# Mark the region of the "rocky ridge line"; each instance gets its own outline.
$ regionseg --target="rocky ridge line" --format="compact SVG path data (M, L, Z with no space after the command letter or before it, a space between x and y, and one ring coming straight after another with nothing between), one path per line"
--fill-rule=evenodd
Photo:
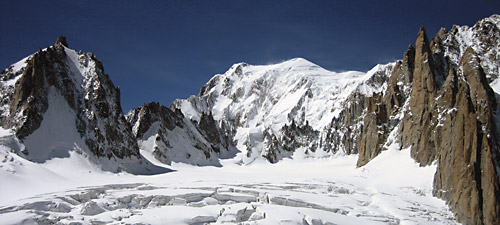
M386 139L388 132L375 129L369 129L371 124L376 124L377 128L390 126L391 118L397 117L394 113L401 104L387 104L397 96L402 96L402 100L408 101L404 116L395 127L398 131L398 139L403 148L411 147L411 156L424 167L436 161L438 165L434 180L434 194L446 200L450 207L457 215L457 219L464 224L494 224L499 220L500 212L498 204L500 195L500 182L498 171L500 163L498 149L497 114L496 116L497 104L496 95L490 86L477 52L470 46L466 49L458 63L445 54L441 37L447 35L443 30L430 43L423 27L417 38L415 52L411 47L405 54L405 59L400 63L405 70L395 70L390 78L405 77L406 81L410 80L411 92L404 94L387 91L368 99L376 105L376 109L367 109L374 114L365 115L365 128L360 140L367 139L366 143L381 143L380 139ZM362 149L357 166L362 166L379 153L384 150L382 145L373 145L369 148ZM394 83L389 82L388 90L396 90ZM412 63L407 58L414 58Z
M76 148L105 169L113 171L124 170L131 172L142 170L149 165L139 153L137 142L123 114L120 103L120 92L119 87L115 87L109 77L104 71L102 64L92 53L82 53L69 49L65 37L61 36L57 40L55 44L28 57L22 61L0 72L2 82L0 86L2 100L4 104L0 109L0 125L5 129L13 130L15 141L19 142L18 153L25 158L37 162L43 162L58 154L60 144L71 140L51 140L48 136L42 140L35 140L35 145L27 143L42 125L47 111L51 104L59 104L52 99L52 95L61 96L69 108L64 110L75 116L74 128L66 128L77 130L79 137L74 144L66 143L63 148L72 148L81 141L81 145ZM51 130L57 137L67 130ZM47 142L48 150L38 145L40 141Z
M500 61L499 52L500 16L494 15L479 21L474 27L454 26L450 32L443 28L430 42L424 28L420 29L415 45L410 45L403 55L403 59L395 63L377 67L361 82L349 83L356 88L350 90L342 89L349 95L339 101L342 108L325 127L313 129L305 115L308 102L315 98L310 80L304 79L293 84L294 88L289 91L306 90L292 110L287 115L287 122L278 128L266 127L252 130L242 139L239 131L251 128L250 121L260 117L258 109L243 109L234 115L230 112L242 102L247 102L247 98L254 99L251 103L265 109L279 103L280 99L272 95L275 70L269 70L260 78L253 81L249 91L237 84L251 75L254 67L244 63L234 65L225 75L217 75L201 88L199 95L174 102L170 107L173 111L178 110L197 124L201 115L212 114L216 115L214 126L210 126L209 132L215 133L251 158L256 153L273 163L290 156L299 149L312 156L318 151L333 154L341 150L346 154L359 154L357 166L363 166L393 143L398 143L403 148L411 148L411 156L423 166L437 162L438 168L435 175L434 194L446 200L461 222L465 224L493 224L499 220L499 163L497 122L497 96L490 86L498 78ZM217 115L220 101L232 101L223 115ZM335 106L325 105L327 109L336 110ZM368 85L373 92L363 91ZM164 151L177 151L174 147ZM312 71L316 65L308 65ZM332 93L335 99L340 93ZM257 128L262 125L257 121ZM255 151L260 148L261 153Z
M22 144L40 128L50 104L50 91L54 90L61 95L76 117L75 127L90 153L100 159L107 158L120 162L133 159L142 164L139 148L151 151L156 158L164 163L181 162L199 165L218 165L218 159L241 157L241 163L250 163L262 157L273 163L300 151L311 157L337 154L340 150L346 154L359 154L357 166L363 166L392 144L397 143L403 148L411 148L411 156L424 167L437 161L437 170L434 179L434 194L446 200L461 222L467 224L493 224L500 219L500 181L499 176L500 154L498 150L498 96L490 86L498 81L500 58L500 16L494 15L480 21L472 28L455 26L449 31L442 29L430 42L424 28L420 29L415 45L410 45L402 60L392 64L381 65L364 75L357 73L345 73L350 79L339 80L333 90L321 85L325 74L333 77L337 76L303 59L296 59L274 66L268 66L266 71L254 71L258 67L243 63L234 65L226 74L216 76L201 88L199 95L175 102L168 108L155 103L146 104L129 112L125 118L121 110L119 93L103 70L102 64L92 53L77 53L69 49L65 38L59 37L54 46L39 51L26 60L24 65L13 65L0 73L0 88L3 105L0 109L0 126L15 131L15 138ZM33 158L33 149L24 145L17 153L33 161L44 161L44 158ZM296 99L294 106L280 113L277 106ZM310 114L319 103L325 109L319 114ZM290 83L278 80L284 74L291 78ZM284 93L277 93L278 86L288 88ZM313 120L319 117L329 120ZM244 81L251 85L238 83Z

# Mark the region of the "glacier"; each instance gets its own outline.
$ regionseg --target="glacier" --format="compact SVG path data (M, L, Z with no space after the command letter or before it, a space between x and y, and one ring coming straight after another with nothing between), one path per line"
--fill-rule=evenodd
M392 73L402 65L402 61L377 66L366 72L355 71L337 72L329 71L303 58L296 58L270 65L235 64L224 73L216 75L201 88L199 95L177 100L167 107L150 102L123 115L119 101L119 88L115 87L103 71L102 64L92 53L81 53L57 43L10 66L1 73L0 90L4 104L0 106L2 126L0 132L0 224L317 224L459 224L456 214L445 201L434 196L434 177L439 166L437 159L426 165L415 162L411 148L400 142L400 121L410 112L408 98L390 116L390 122L379 129L379 136L384 136L380 152L359 168L360 154L355 150L362 131L366 126L364 118L371 113L364 105L380 105L377 99L389 93L388 84ZM441 62L446 71L456 67L458 76L463 75L460 59L473 48L498 101L500 86L499 32L483 33L500 25L500 16L494 15L479 21L474 27L454 26L450 32L443 28L438 34L434 53L447 58L445 62L433 54L426 60ZM62 63L55 63L52 69L64 76L48 79L42 83L41 97L47 104L37 105L37 95L26 95L26 102L16 108L9 103L19 94L18 85L29 79L27 71L33 68L33 59L45 55L63 57ZM39 107L42 118L36 129L20 133L20 128L36 119L25 113L31 103ZM442 109L436 116L439 127L443 127L447 116L456 112L458 108ZM412 88L403 77L394 84L404 95L409 96ZM112 128L126 141L122 143L119 139L106 139ZM413 47L405 53L405 59Z

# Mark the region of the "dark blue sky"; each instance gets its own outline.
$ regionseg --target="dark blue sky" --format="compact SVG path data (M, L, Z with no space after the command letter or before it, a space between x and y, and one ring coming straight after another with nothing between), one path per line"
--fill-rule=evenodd
M75 1L63 0L29 1L16 0L0 2L0 65L2 69L41 48L52 45L59 34L66 35L70 48L94 52L103 62L105 71L122 90L122 106L125 112L146 102L157 101L168 106L175 98L186 98L190 95L198 93L200 87L215 74L225 72L233 63L244 62L252 64L264 64L273 63L296 57L303 57L327 69L336 71L353 70L366 71L378 63L386 63L401 58L409 43L414 43L420 26L425 26L432 37L441 27L450 28L453 24L472 25L478 20L500 11L500 0L452 1L305 1L207 1L107 1Z

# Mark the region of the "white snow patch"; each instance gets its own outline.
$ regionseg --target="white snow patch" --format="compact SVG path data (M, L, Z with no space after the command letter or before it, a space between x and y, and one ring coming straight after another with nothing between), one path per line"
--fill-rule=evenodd
M39 128L24 140L24 145L29 153L26 157L31 160L37 162L42 162L57 157L69 157L69 151L75 151L82 152L81 148L86 146L80 136L76 129L76 114L69 106L64 98L52 86L48 91L48 109L43 115L43 119Z
M160 224L166 221L183 224L195 222L227 223L284 224L311 222L342 224L383 224L388 223L411 224L457 224L444 202L431 195L433 176L437 166L421 167L411 159L409 149L399 150L395 144L361 169L355 167L357 156L353 155L316 159L286 159L276 165L258 161L249 165L236 165L230 160L223 162L224 167L196 167L183 164L173 164L174 172L151 176L137 176L121 173L117 174L98 172L76 162L76 155L51 161L47 164L37 164L24 161L17 171L28 171L24 174L0 172L0 178L8 184L0 186L0 193L4 193L0 199L0 222L17 223L47 213L51 218L65 223L78 222L86 224L90 221L112 223L141 223Z

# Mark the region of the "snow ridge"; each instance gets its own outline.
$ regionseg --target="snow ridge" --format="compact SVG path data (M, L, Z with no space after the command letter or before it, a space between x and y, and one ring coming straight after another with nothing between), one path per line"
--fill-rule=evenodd
M497 79L500 73L500 54L498 50L500 47L500 15L493 15L478 21L473 27L454 25L450 31L443 28L438 32L437 40L446 50L442 53L449 58L456 69L460 63L461 56L464 55L468 47L472 48L477 54L481 62L481 66L484 70L489 81L492 82Z
M68 48L60 43L39 51L14 64L1 72L0 95L6 104L2 105L0 116L0 125L5 129L11 130L12 134L1 143L20 143L14 150L21 156L33 162L44 162L57 158L65 158L70 157L72 150L103 169L110 171L119 171L123 170L135 173L152 173L155 168L140 156L137 143L121 110L119 95L119 89L115 87L104 72L101 62L91 53L82 53Z
M214 76L206 85L202 87L198 96L192 96L185 100L176 100L170 107L180 109L185 116L198 122L202 113L212 114L216 121L228 121L236 131L233 137L229 137L241 154L237 157L240 163L250 163L262 156L273 163L283 157L291 157L296 146L288 149L279 149L273 152L272 142L286 142L284 132L290 126L294 129L300 128L309 132L305 136L317 133L317 138L300 140L293 140L289 142L303 142L301 152L298 156L329 155L336 153L330 149L323 150L320 141L326 137L331 122L340 115L353 92L361 93L366 96L370 96L374 93L384 91L386 85L381 82L375 82L376 78L386 79L392 71L393 63L385 65L378 65L366 73L356 71L334 72L324 69L313 63L301 58L296 58L278 64L257 66L241 63L235 64L225 73ZM315 153L317 146L319 154Z
M478 22L474 27L454 26L451 31L441 30L429 47L425 29L421 29L419 60L415 60L415 48L410 46L402 61L376 66L368 72L331 72L300 57L272 65L235 64L226 73L217 75L202 87L199 94L184 100L177 100L168 108L155 103L146 104L127 113L125 121L119 102L119 89L114 87L94 54L77 52L58 43L14 64L0 73L1 100L8 103L0 107L0 158L0 177L10 181L0 189L14 193L17 188L29 192L0 199L0 220L15 223L110 223L163 222L166 218L155 219L151 216L167 211L169 222L196 224L203 223L240 223L270 224L300 222L304 224L365 223L455 224L453 215L443 201L431 196L442 192L445 199L448 190L434 189L432 175L448 164L430 159L421 166L414 161L414 147L402 141L402 125L406 119L418 114L412 86L413 62L418 61L424 88L456 84L459 76L480 77L483 68L489 81L498 94L500 17L496 15ZM446 127L460 108L439 108L434 114L436 127ZM120 171L138 174L154 174L161 170L149 163L146 158L161 166L169 165L179 172L152 176L135 176ZM474 69L473 74L464 75L464 64ZM55 184L39 179L33 179L33 175L48 177ZM365 158L362 169L354 167L360 158ZM184 164L220 166L198 168ZM90 185L79 178L95 178ZM28 187L34 184L44 187L38 191ZM53 75L38 76L41 69ZM438 102L445 94L429 100ZM357 148L366 150L357 155ZM481 130L486 133L489 128L485 126ZM477 181L466 180L468 185ZM116 172L111 174L101 170Z

